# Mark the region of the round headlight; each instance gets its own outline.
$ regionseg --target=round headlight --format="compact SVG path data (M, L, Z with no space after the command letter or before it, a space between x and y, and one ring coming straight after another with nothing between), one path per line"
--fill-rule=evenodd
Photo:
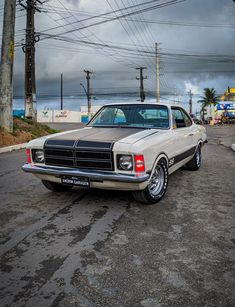
M43 163L44 161L44 154L43 150L35 150L34 158L34 162L39 163Z
M132 156L128 155L124 155L120 157L119 160L119 168L123 170L132 170L133 168Z

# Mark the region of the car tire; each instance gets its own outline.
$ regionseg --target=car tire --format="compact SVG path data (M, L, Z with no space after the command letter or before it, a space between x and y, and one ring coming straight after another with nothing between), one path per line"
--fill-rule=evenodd
M199 169L201 165L201 148L200 144L197 148L193 157L192 160L189 161L185 166L186 169L191 171L195 171Z
M45 180L42 180L42 184L48 189L55 192L65 192L71 189L72 187L72 186L60 184L60 183L53 182Z
M150 181L149 185L143 190L139 191L134 191L132 192L134 199L138 202L140 202L149 205L149 204L153 204L158 202L162 199L166 192L168 184L168 170L167 163L165 159L160 159L155 168L151 178Z

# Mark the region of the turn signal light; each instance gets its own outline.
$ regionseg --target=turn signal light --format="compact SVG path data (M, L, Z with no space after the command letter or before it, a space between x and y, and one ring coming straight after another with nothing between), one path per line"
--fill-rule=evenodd
M30 149L26 149L27 161L27 163L31 163L31 158Z
M136 155L134 156L135 168L135 172L144 172L145 170L144 156L142 155Z

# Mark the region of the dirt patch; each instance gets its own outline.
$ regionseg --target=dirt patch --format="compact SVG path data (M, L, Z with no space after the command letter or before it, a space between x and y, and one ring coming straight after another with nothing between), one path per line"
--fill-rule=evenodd
M13 133L10 133L5 130L6 129L0 128L0 147L8 146L27 142L35 138L46 135L58 132L57 130L53 129L52 129L46 125L40 124L28 119L26 119L14 118L13 125L14 128Z

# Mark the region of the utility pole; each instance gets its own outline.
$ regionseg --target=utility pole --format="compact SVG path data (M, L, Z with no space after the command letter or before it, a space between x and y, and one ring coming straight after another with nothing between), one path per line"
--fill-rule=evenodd
M35 43L39 41L40 39L39 35L35 34L34 17L36 11L41 12L37 7L37 4L43 4L43 2L36 0L26 0L26 4L23 4L24 0L19 0L19 4L26 10L27 19L26 20L26 30L25 43L22 48L25 55L25 118L35 118L36 112L34 105L36 104L36 88L35 67Z
M176 104L177 91L175 87L174 90L174 104Z
M88 70L84 70L85 74L86 72L87 87L86 92L88 107L88 116L90 120L91 112L91 92L90 81L91 77L89 76L93 73L92 72Z
M158 43L155 43L155 47L156 59L156 99L159 104L160 101L160 77L159 60L159 52Z
M61 83L60 81L61 85L60 83L61 87L61 110L63 110L63 74L61 74L61 81L60 79Z
M13 73L14 51L14 46L15 26L15 22L16 0L5 0L4 11L4 16L2 38L1 63L0 70L0 126L10 132L13 132L13 119L12 110L13 88Z
M193 94L191 89L190 88L189 95L189 113L191 116L192 112L192 100Z
M145 100L144 82L142 81L145 79L147 79L147 77L143 77L143 70L147 68L145 67L139 67L135 69L140 71L140 77L136 77L137 80L140 80L140 98L141 102L144 102Z

